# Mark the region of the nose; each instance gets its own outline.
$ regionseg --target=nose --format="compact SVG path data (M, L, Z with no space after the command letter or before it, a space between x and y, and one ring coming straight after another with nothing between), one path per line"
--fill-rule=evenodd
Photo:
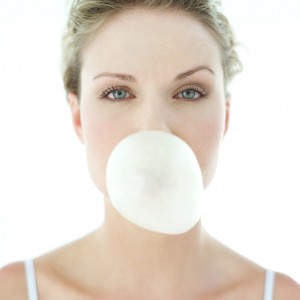
M171 124L171 111L169 107L161 101L157 101L153 100L146 103L144 103L143 107L140 112L139 121L138 131L144 131L148 130L163 131L167 132L172 133Z

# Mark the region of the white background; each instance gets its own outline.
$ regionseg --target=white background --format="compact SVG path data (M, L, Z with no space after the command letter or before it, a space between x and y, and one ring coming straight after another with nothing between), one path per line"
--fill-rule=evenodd
M241 43L240 52L244 62L244 71L231 85L232 99L231 123L229 132L224 141L216 178L206 194L206 207L203 215L204 225L211 234L241 254L268 268L285 273L300 283L300 53L300 4L298 0L277 1L273 0L253 0L249 1L223 0L223 8L230 20ZM60 38L67 11L65 0L42 0L10 1L0 0L0 213L0 266L16 260L21 260L39 255L61 246L86 234L101 224L103 216L101 195L91 182L87 169L84 148L74 135L59 70Z

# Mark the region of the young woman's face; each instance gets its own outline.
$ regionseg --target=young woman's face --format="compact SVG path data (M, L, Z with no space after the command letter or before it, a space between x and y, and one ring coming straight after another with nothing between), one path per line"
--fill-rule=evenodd
M93 179L100 190L107 196L105 180L105 172L107 160L113 149L123 138L137 131L150 130L166 131L179 137L189 144L195 153L202 170L205 188L209 183L215 171L219 146L227 128L229 109L229 103L225 98L222 66L220 53L217 44L207 29L191 16L179 11L153 11L142 9L135 9L116 16L107 21L88 42L84 48L81 77L81 93L79 106L75 94L69 94L70 103L75 130L86 147L89 168Z

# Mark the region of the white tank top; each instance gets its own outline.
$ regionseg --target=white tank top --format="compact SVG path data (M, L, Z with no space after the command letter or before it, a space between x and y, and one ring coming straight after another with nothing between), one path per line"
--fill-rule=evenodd
M36 279L35 273L34 264L33 260L28 260L24 262L25 266L25 271L27 287L28 296L28 300L38 300L38 292L37 288Z
M38 300L38 292L35 273L34 264L33 260L28 260L24 262L25 268L25 272L27 285L28 295L28 300ZM263 300L273 300L273 296L275 279L275 274L274 272L270 270L266 270L265 275L265 281L264 296Z

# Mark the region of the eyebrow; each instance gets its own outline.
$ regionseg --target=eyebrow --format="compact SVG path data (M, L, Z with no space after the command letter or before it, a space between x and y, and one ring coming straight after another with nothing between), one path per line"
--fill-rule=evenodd
M119 79L123 81L137 82L137 79L133 76L129 74L113 73L107 72L103 72L93 77L92 81L93 80L95 80L101 77L108 77L115 78ZM174 81L177 81L182 80L187 77L199 71L205 70L208 71L213 75L215 75L215 73L210 67L201 65L194 68L185 72L178 74L174 79Z
M199 66L198 66L192 69L177 75L174 80L175 81L181 80L199 71L205 70L210 72L213 75L215 75L215 73L211 68L207 66L201 66L203 65Z

